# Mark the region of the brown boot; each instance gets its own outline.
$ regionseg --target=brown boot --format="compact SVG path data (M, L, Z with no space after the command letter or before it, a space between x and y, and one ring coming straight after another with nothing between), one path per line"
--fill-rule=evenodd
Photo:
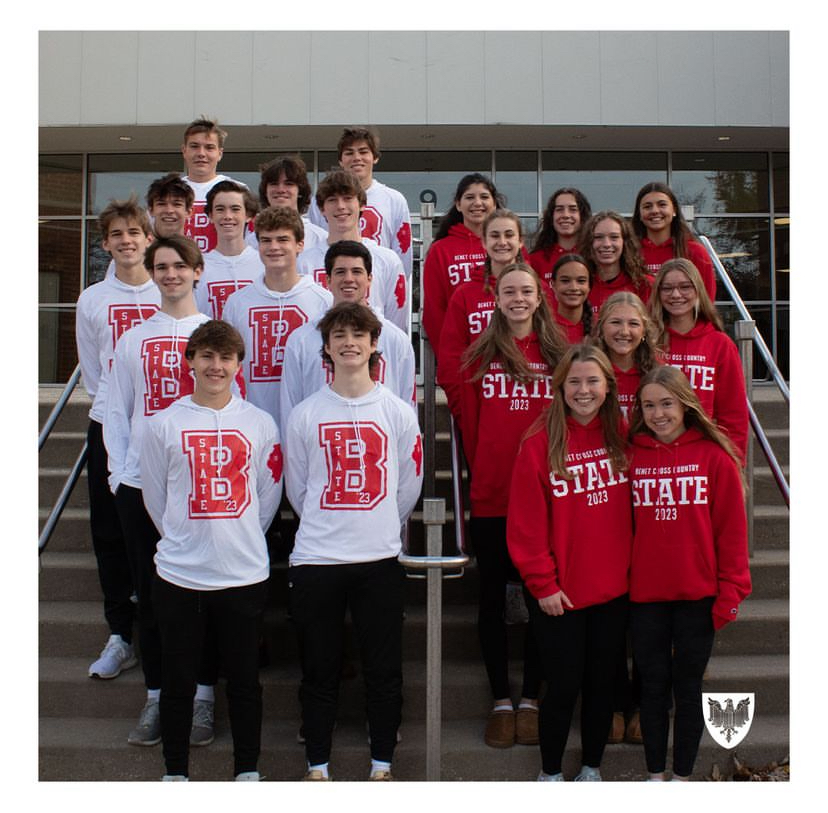
M507 748L513 746L515 742L515 715L514 710L500 709L491 711L487 721L484 737L484 741L488 746L498 748Z
M607 742L609 744L617 744L624 741L625 725L624 716L622 712L614 712L613 715L611 727L608 735Z
M642 744L643 740L640 723L640 716L639 711L636 710L632 715L627 725L624 739L626 743L637 744Z
M539 743L538 728L538 708L520 707L516 710L515 717L515 743L525 745L535 745Z

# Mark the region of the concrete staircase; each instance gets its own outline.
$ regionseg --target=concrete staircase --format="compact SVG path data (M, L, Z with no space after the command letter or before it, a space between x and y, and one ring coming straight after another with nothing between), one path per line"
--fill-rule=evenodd
M125 743L145 698L140 667L109 681L90 681L85 672L106 641L107 634L88 526L88 497L84 477L79 483L41 561L39 619L39 775L41 780L157 780L164 771L160 747L136 748ZM740 761L757 768L786 757L789 749L789 608L788 514L757 445L755 454L756 538L752 569L754 593L744 604L739 620L718 634L706 681L706 691L754 692L756 717L748 736L735 751ZM490 749L481 742L490 700L475 633L477 572L472 562L461 578L444 581L442 776L444 780L534 780L540 766L537 746ZM275 564L272 573L271 599L265 620L270 663L262 669L265 710L260 770L268 780L298 780L304 772L304 750L296 741L299 719L297 645L285 611L286 573L283 562ZM425 582L411 579L407 587L402 740L395 756L394 773L398 780L425 780ZM85 438L89 400L76 392L40 456L40 522L41 526ZM362 683L357 659L355 678L343 680L331 768L335 780L366 779L368 762ZM218 689L216 742L191 753L191 780L231 779L232 749L223 690ZM756 387L756 408L788 475L788 407L768 388ZM605 780L637 780L646 776L641 745L608 745L602 767ZM727 776L732 769L732 753L718 746L705 731L696 767L696 780L709 776L714 765ZM452 517L445 409L438 409L437 496L445 496ZM578 768L579 736L573 729L564 766L565 774ZM59 393L55 388L40 389L40 426ZM422 528L418 513L412 526L412 553L421 553ZM512 627L515 654L521 628ZM516 667L513 685L520 685Z

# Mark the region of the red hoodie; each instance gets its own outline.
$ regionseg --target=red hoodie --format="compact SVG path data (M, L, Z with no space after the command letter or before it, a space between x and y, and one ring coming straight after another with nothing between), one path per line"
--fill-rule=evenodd
M563 590L576 609L607 602L626 593L633 533L630 485L626 474L613 472L606 452L600 416L584 426L568 416L567 469L575 475L570 481L550 472L547 462L548 435L545 427L524 439L513 468L507 523L507 542L510 556L531 594L538 600Z
M665 242L658 244L645 237L641 239L640 252L648 274L656 275L664 262L676 257L672 238L668 238ZM712 301L716 300L716 278L712 263L705 249L699 242L692 240L687 240L687 247L688 259L696 266L699 271L706 290Z
M540 277L548 286L552 287L552 271L555 264L560 257L567 253L575 252L575 249L565 249L556 242L550 246L534 251L527 255L527 260L531 267L537 272Z
M522 436L540 414L553 395L550 385L552 370L542 358L537 336L533 333L525 339L514 340L535 373L540 376L537 381L524 384L508 376L499 360L494 360L482 378L471 382L474 370L463 370L464 380L460 388L462 418L461 429L464 450L471 474L471 515L483 517L506 516L512 468Z
M480 238L460 222L449 227L447 236L432 243L425 260L423 271L423 301L421 307L422 322L436 358L438 354L443 320L453 289L462 283L470 281L472 269L485 264L486 254Z
M635 402L635 398L641 377L641 371L634 365L627 371L622 370L613 364L613 370L616 379L618 392L618 399L622 414L625 420L628 421Z
M734 343L726 334L704 319L699 319L691 330L684 334L678 333L668 327L669 344L665 356L665 362L680 368L688 378L705 411L727 435L734 444L744 461L748 442L749 418L743 372L739 353Z
M553 300L550 304L552 308L556 323L558 324L568 344L577 344L583 341L585 337L585 333L583 321L573 323L561 315L557 309L557 304L554 300L553 294ZM590 308L589 302L584 302L584 308Z
M494 287L497 279L489 274L487 285L485 269L473 270L472 280L455 288L450 298L443 320L437 369L437 381L445 392L450 410L456 419L460 420L461 404L460 390L465 373L462 369L462 357L464 352L480 335L488 325L495 307Z
M631 470L635 530L630 578L630 600L638 602L693 600L716 595L713 609L714 628L718 629L736 618L739 604L751 591L748 557L746 515L741 481L736 464L718 444L705 438L697 428L690 428L667 446L644 432L633 437Z
M588 299L596 319L602 305L611 294L621 291L628 291L637 295L646 305L650 296L654 277L647 275L642 283L635 284L630 276L625 271L621 271L613 280L603 281L598 273L594 275Z

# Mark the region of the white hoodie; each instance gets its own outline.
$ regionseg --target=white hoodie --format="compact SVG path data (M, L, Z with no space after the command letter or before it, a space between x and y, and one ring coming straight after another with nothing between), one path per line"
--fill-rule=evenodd
M191 332L209 318L201 312L178 320L160 311L142 324L128 330L117 343L111 369L103 423L103 438L108 453L110 488L114 494L121 483L141 489L139 458L142 437L147 418L164 409L182 396L194 392L194 379L183 355Z
M127 330L150 317L159 309L161 300L159 289L151 279L141 285L133 286L119 280L114 274L85 289L78 298L76 316L76 340L84 387L94 400L88 416L99 423L103 421L107 379L117 341Z
M318 326L321 316L294 331L289 337L284 352L283 382L280 391L280 427L286 428L289 414L297 404L333 380L332 372L321 358L322 339ZM380 359L375 380L383 384L402 400L410 404L416 416L417 412L415 358L412 344L408 335L386 319L378 315L382 324L377 348L380 353Z
M198 309L213 319L221 319L224 306L228 297L264 274L264 266L257 251L246 245L241 254L230 256L222 254L216 249L204 255L204 269L194 293Z
M278 433L271 416L235 396L221 411L195 404L188 395L146 421L141 453L141 477L145 507L161 535L154 559L159 577L180 587L196 590L216 590L259 583L269 577L269 559L264 534L273 519L282 495L282 459Z
M230 296L226 301L222 318L236 328L243 338L246 350L244 362L244 376L247 400L269 413L279 425L279 390L283 377L282 373L284 346L289 335L297 328L327 311L332 303L332 295L306 277L300 277L298 282L288 292L279 292L269 289L262 277Z
M381 384L376 384L370 392L359 398L343 398L326 386L299 404L289 415L286 437L285 481L287 495L300 520L293 551L289 559L291 565L324 565L375 561L399 555L401 547L401 528L416 504L422 485L422 443L417 420L410 407Z

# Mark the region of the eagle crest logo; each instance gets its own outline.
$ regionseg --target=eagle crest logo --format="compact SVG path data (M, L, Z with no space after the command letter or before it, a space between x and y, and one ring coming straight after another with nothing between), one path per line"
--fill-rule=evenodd
M751 726L755 713L755 695L751 693L703 693L702 698L703 712L707 729L714 740L724 748L731 749L737 746L746 736Z

